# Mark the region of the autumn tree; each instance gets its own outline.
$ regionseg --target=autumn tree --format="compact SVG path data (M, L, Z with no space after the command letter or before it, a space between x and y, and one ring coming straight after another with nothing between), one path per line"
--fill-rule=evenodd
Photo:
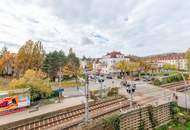
M42 66L44 60L45 52L43 48L43 46L41 42L40 41L34 42L31 40L30 40L26 42L19 50L17 55L15 59L15 68L17 72L18 75L23 74L24 74L26 70L30 69L39 70Z
M67 59L67 63L63 70L64 70L64 75L68 75L75 78L76 83L78 84L78 78L80 75L81 74L80 61L78 57L77 58L75 54L72 50L72 47L69 51L69 53Z
M62 69L66 63L66 57L63 51L62 50L60 51L54 51L47 54L43 63L43 65L42 70L47 73L48 73L48 74L51 79L51 80L55 80L55 79L58 75L58 73L62 73Z
M3 53L0 59L0 64L1 74L4 75L12 75L13 73L13 69L14 57L15 57L13 53L11 53L8 51L7 51Z
M189 70L190 72L190 49L189 49L186 51L185 58L187 62L186 63L188 72Z
M23 76L23 77L17 80L17 79L12 80L9 85L11 87L9 88L15 89L28 88L30 89L31 99L33 101L40 99L44 97L46 97L52 92L51 87L48 81L49 80L45 78L46 76L43 72L39 71L31 70L27 70Z
M124 73L124 76L126 76L127 71L131 76L133 72L138 71L140 64L138 62L128 61L122 60L124 61L121 61L115 65L116 68L120 70L120 71Z

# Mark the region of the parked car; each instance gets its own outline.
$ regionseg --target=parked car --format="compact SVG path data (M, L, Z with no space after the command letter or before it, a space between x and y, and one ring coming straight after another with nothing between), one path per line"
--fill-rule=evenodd
M109 75L105 77L108 79L112 79L112 76Z
M143 79L143 81L150 81L154 80L154 78L150 76L144 76Z
M95 76L93 75L89 75L90 80L91 79L95 79Z
M135 81L139 81L141 79L139 77L135 77L133 80Z

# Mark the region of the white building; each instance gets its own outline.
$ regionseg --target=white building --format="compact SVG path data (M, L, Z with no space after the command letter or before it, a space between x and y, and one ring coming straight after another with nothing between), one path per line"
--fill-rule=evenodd
M124 60L129 60L129 58L125 56L125 55L120 52L112 51L114 52L108 53L93 64L93 68L94 70L98 70L100 72L98 73L107 74L117 73L120 71L116 69L115 70L114 65L117 63Z
M165 63L176 65L176 67L180 70L187 70L187 63L185 57L185 53L168 53L170 54L166 54L151 56L147 58L151 58L152 61L158 65L158 67L162 68L164 64L167 64Z

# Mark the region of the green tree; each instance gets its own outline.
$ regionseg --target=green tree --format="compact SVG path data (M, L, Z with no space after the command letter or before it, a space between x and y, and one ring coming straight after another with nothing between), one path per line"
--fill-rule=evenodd
M59 72L62 73L62 69L66 63L66 57L63 51L62 50L60 51L54 51L47 54L44 61L42 69L44 72L48 73L48 74L51 79L51 80L55 80L55 79L58 75Z
M0 52L0 59L6 52L7 54L8 50L6 46L4 46Z
M177 66L175 64L171 64L167 63L163 65L163 69L168 71L169 70L177 70Z
M187 68L189 72L190 70L190 47L186 52L185 57L187 61Z

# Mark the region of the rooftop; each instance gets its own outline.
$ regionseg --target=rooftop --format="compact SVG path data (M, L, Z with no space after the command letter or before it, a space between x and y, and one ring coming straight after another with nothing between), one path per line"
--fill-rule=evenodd
M184 59L185 57L185 53L168 53L164 54L152 55L151 56L143 57L147 59L158 60L171 60L180 59Z
M123 56L125 55L120 52L114 51L109 53L108 53L104 56L111 58L119 58L117 57L123 55Z

